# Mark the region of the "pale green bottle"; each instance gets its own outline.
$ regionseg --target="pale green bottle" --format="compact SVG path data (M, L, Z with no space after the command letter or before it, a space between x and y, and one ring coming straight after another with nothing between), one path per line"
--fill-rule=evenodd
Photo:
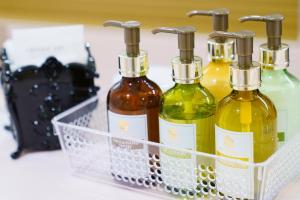
M293 138L294 135L300 133L300 106L299 102L300 96L300 82L297 78L287 71L287 67L289 66L289 49L288 45L281 43L282 27L283 16L278 14L272 14L274 15L260 16L256 15L252 16L247 16L240 18L240 22L249 21L259 21L266 22L266 26L268 41L267 43L260 45L259 52L259 61L262 68L262 84L261 91L269 97L276 106L278 119L277 126L278 138L279 146L281 146L288 141Z

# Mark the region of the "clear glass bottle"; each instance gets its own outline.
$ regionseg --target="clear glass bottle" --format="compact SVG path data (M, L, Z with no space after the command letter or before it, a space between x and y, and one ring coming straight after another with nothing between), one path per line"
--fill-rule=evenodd
M154 30L153 33L164 32L178 34L178 40L180 52L180 56L173 59L172 64L174 86L163 94L161 102L159 119L160 135L160 143L173 147L181 149L185 149L214 154L214 123L215 101L212 94L200 84L202 61L200 57L194 56L193 50L194 48L194 35L195 29L192 27L180 27L178 28L159 28ZM188 153L178 152L168 148L161 148L160 154L161 158L161 163L162 177L166 185L175 188L187 189L194 188L197 183L195 172L197 165L200 161L203 165L206 160L196 160L195 156ZM171 174L170 171L175 171L182 172L183 179L174 178ZM176 163L175 165L171 163Z
M208 65L204 67L203 73L203 77L200 83L209 90L214 96L217 103L221 100L226 96L232 91L230 84L230 66L235 57L235 40L218 37L220 38L208 39L207 45L208 44L209 61ZM212 16L213 22L213 31L228 31L228 23L229 9L215 9L213 10L194 10L187 13L188 17L197 16Z
M275 106L268 97L260 93L259 89L261 82L261 69L259 65L252 61L253 43L254 32L248 31L242 31L237 33L221 32L211 33L211 37L216 37L220 36L227 37L233 37L237 38L237 48L238 62L233 64L231 68L231 83L233 90L231 93L218 103L216 111L216 123L215 127L216 147L216 155L238 160L245 161L251 163L258 163L266 161L277 149L277 114ZM238 198L255 199L255 190L257 183L254 178L254 168L230 162L216 160L216 171L220 172L217 178L217 184L223 193ZM246 184L243 188L241 187L239 192L245 196L236 196L228 185L223 183L230 182L235 185ZM233 178L238 176L239 179Z
M297 78L287 71L287 67L289 66L289 49L288 45L281 43L282 26L282 22L284 18L282 15L272 14L273 15L261 16L256 15L254 16L247 16L240 18L240 22L249 21L258 21L266 23L266 27L268 42L259 46L259 61L262 68L262 84L261 91L269 97L275 105L277 109L278 119L278 125L277 129L279 145L281 146L293 138L294 135L300 132L300 105L298 101L300 97L300 82Z
M146 77L148 69L148 60L146 52L139 50L139 43L140 25L137 21L122 22L109 20L104 23L104 26L117 26L125 29L126 54L119 55L119 72L122 77L121 80L112 86L107 96L108 124L109 132L115 135L119 134L124 137L150 141L155 142L159 142L159 119L158 121L160 101L162 92L158 85ZM110 142L111 146L110 152L111 156L111 173L116 179L125 181L130 179L133 181L139 179L143 179L149 176L148 159L148 153L152 154L158 152L158 150L148 149L148 146L140 143L135 143L130 140L112 138ZM120 148L122 153L125 153L135 159L130 159L123 161L119 159L120 155ZM133 174L127 168L127 166L135 166L141 168Z

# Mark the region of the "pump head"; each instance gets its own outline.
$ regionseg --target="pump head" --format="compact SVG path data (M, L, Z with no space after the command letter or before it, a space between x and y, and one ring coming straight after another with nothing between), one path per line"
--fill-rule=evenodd
M268 48L271 50L276 50L280 49L281 45L282 27L282 22L284 18L284 16L280 14L271 14L273 15L268 15L264 16L254 15L246 16L239 18L240 22L251 21L255 21L266 22L266 29L268 40Z
M194 37L196 30L194 27L190 26L185 26L181 27L173 27L175 28L169 27L162 27L152 30L153 35L154 34L161 33L169 33L178 34L178 45L180 52L180 59L182 63L190 63L193 61L194 57Z
M105 27L111 26L115 27L124 28L124 38L126 46L126 50L127 56L131 57L135 57L139 55L140 51L139 47L140 37L140 26L141 24L137 21L128 21L124 22L112 20L108 20L103 23L104 28Z
M186 14L188 17L199 16L212 16L213 24L213 30L216 31L227 31L228 29L228 22L229 10L225 8L219 8L221 9L207 10L193 10L189 12ZM215 39L222 43L225 39L222 37L218 38Z

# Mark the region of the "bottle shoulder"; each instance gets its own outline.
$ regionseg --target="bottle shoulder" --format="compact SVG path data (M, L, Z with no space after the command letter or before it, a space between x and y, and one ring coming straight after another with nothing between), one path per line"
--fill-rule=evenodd
M287 89L294 88L300 88L300 82L298 78L289 72L285 69L286 70L263 70L262 73L262 90L271 89L280 89L289 88Z
M227 75L230 71L230 67L231 63L227 62L217 62L211 61L204 67L203 72L204 77L206 75L222 76Z
M276 118L277 112L275 107L273 103L268 97L263 94L259 92L257 94L253 95L250 97L244 97L238 96L232 93L220 101L217 107L217 111L218 115L226 114L231 113L232 115L236 115L236 117L239 117L241 110L248 108L250 112L251 111L252 115L254 115L262 117L269 117Z
M156 83L149 79L145 77L145 78L139 80L137 77L135 80L129 81L123 81L122 79L114 84L113 85L110 89L109 91L109 95L131 95L136 96L134 95L141 96L139 95L156 96L160 96L162 95L162 91L158 85Z
M213 94L217 101L221 100L223 98L231 92L232 90L230 83L230 63L225 63L211 62L204 68L203 73L203 77L201 81L202 84Z
M275 108L275 106L271 99L267 96L262 93L259 92L257 100L258 104L259 104L263 111L267 111L269 113L276 113L277 116L276 106Z
M135 111L140 110L145 113L147 108L158 108L159 106L162 93L161 89L153 82L145 78L142 79L121 80L113 85L109 91L107 97L107 104L109 109L120 112L125 110L130 111Z
M160 93L161 96L162 92L162 91L158 84L151 80L152 79L147 78L147 81L143 83L147 85L148 85L149 89L153 90L158 93Z
M176 85L176 83L173 87L166 91L163 95L163 99L164 101L181 102L198 101L199 103L203 102L204 103L209 103L214 104L215 100L213 96L206 88L199 84L193 85Z
M165 118L183 120L196 120L209 117L214 115L215 111L215 102L214 98L211 93L199 84L200 85L188 86L189 85L184 86L180 86L176 85L165 93L162 98L160 110L161 115Z

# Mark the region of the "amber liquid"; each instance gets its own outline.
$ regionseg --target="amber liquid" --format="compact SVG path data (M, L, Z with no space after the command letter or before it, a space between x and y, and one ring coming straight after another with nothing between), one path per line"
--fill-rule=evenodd
M113 85L108 94L107 99L107 109L112 112L125 115L138 115L147 114L148 140L154 142L159 142L159 123L158 119L159 111L160 100L162 92L158 85L151 81L145 76L132 78L124 77L114 85Z
M160 101L162 93L161 89L153 82L145 76L140 77L132 78L124 77L111 88L108 94L107 99L107 109L112 112L123 115L147 115L147 126L148 140L154 142L159 142L159 111ZM145 178L144 176L138 177L129 177L126 175L118 174L114 174L117 172L112 172L113 177L123 177L123 179L143 180ZM152 155L158 155L159 149L149 146L148 147L148 153ZM141 166L144 167L144 164L147 166L149 164L145 163Z

